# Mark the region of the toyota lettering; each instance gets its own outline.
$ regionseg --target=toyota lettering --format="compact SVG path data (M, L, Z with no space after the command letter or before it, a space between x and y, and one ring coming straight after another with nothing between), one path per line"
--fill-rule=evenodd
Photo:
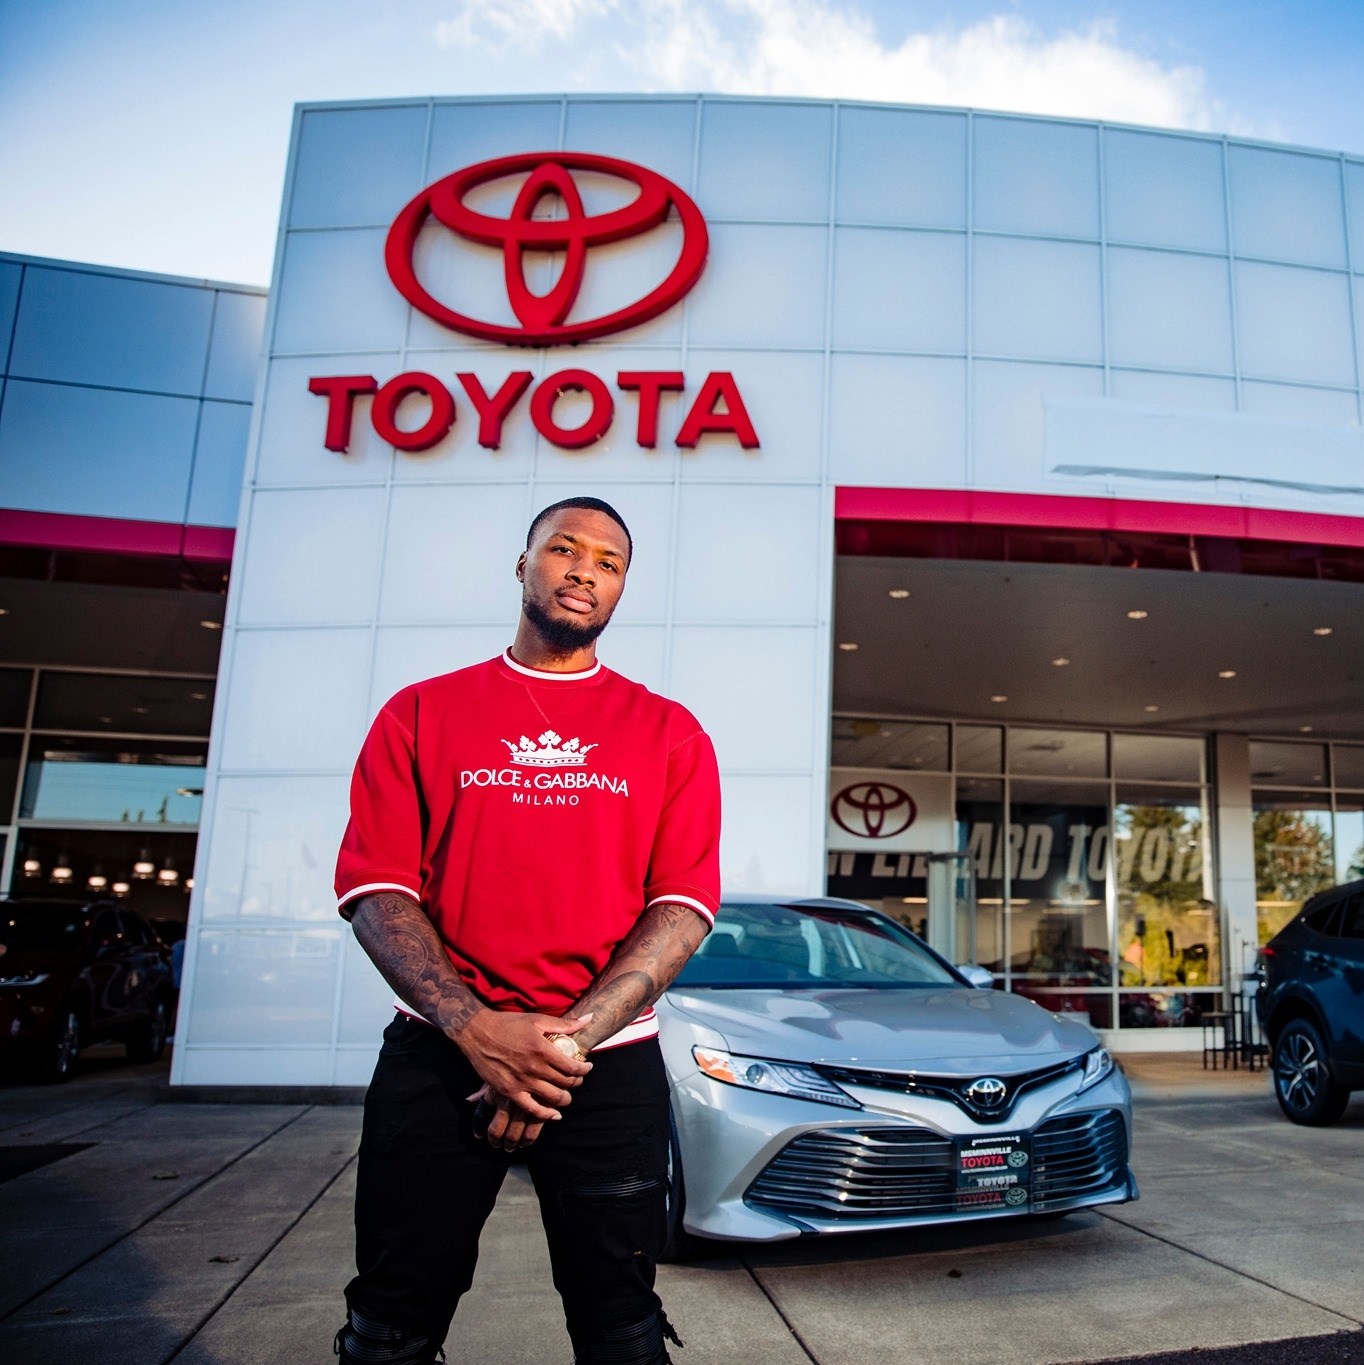
M387 235L383 260L392 284L410 305L442 326L483 342L541 348L582 342L637 327L674 308L697 282L705 267L710 237L701 211L685 192L655 171L619 159L578 152L537 152L498 158L458 170L425 188L399 212ZM614 425L617 400L605 378L585 368L561 368L535 384L532 370L517 368L491 389L468 370L445 377L413 369L383 381L371 374L312 376L307 388L327 401L324 444L329 451L349 451L357 401L368 397L371 426L382 441L405 453L425 452L442 443L456 426L462 401L467 400L477 420L477 444L489 450L501 449L505 425L524 402L536 433L557 448L576 452L604 439ZM418 238L430 230L443 230L471 249L496 247L502 254L502 278L514 325L473 316L440 299L418 274ZM597 248L646 238L674 220L681 226L681 245L675 262L645 295L597 316L574 317L574 310ZM708 372L688 401L672 444L692 450L708 437L728 438L747 451L760 447L756 429L732 372ZM692 388L682 370L620 370L614 374L614 388L635 401L634 439L641 449L657 448L662 406ZM581 174L628 186L634 197L605 212L588 214L577 176ZM514 203L505 218L470 207L471 193L520 177ZM536 293L527 279L528 257L559 261L558 275L545 293ZM572 394L581 399L566 420L559 401ZM560 206L556 217L543 214L549 200Z

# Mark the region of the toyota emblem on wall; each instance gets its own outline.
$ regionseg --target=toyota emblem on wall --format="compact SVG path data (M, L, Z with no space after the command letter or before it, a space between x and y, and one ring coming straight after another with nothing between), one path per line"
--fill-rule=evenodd
M401 211L388 232L384 260L394 286L415 308L447 327L484 340L532 346L580 342L639 325L670 309L692 288L705 266L709 236L703 216L691 198L675 184L648 168L616 158L580 152L534 152L498 158L460 169L422 190ZM435 298L418 278L413 259L417 238L430 219L467 241L501 249L508 300L519 325L510 326L463 315ZM566 321L581 288L592 248L641 236L659 227L675 211L682 228L682 247L673 269L646 295L606 315L570 322ZM611 178L635 188L635 196L622 206L598 214L587 214L575 172ZM480 186L515 175L525 175L507 218L485 214L468 206L467 197ZM527 254L557 253L563 256L562 270L547 294L534 293L526 281ZM548 196L558 197L564 217L536 218L537 207Z
M917 816L917 807L912 797L900 788L885 782L868 781L854 784L840 790L831 801L830 812L836 824L847 833L856 837L875 839L893 837L908 829Z

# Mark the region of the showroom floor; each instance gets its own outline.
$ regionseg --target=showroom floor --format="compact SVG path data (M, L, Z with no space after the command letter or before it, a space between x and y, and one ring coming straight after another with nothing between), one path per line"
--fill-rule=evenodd
M662 1267L659 1288L687 1347L678 1365L861 1365L868 1361L1053 1365L1268 1341L1274 1347L1209 1355L1209 1365L1234 1361L1364 1361L1364 1263L1357 1252L1364 1234L1364 1096L1333 1130L1300 1130L1280 1119L1263 1074L1204 1074L1196 1057L1123 1058L1138 1092L1136 1158L1142 1201L1049 1224L992 1224L725 1250L694 1265ZM0 1085L0 1358L14 1365L93 1359L105 1364L266 1365L329 1360L350 1258L350 1204L360 1110L352 1104L170 1103L164 1067L128 1067L110 1047L84 1057L81 1076L64 1088ZM514 1175L486 1232L478 1276L446 1344L451 1360L511 1365L572 1359L549 1276L530 1186Z

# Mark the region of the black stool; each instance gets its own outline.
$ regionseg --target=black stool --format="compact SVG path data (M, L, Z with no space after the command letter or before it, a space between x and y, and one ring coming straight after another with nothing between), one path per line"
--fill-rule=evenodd
M1237 1040L1237 1013L1233 1010L1205 1011L1201 1017L1202 1037L1203 1069L1224 1069L1236 1069L1239 1059ZM1219 1028L1221 1032L1220 1043L1217 1036Z

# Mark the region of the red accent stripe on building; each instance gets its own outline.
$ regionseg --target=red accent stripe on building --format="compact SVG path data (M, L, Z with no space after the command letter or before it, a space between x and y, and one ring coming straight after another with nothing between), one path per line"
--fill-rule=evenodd
M0 544L69 551L179 557L205 561L224 562L231 560L235 532L226 528L6 509L0 509Z
M1138 532L1364 547L1364 518L1270 509L1093 497L954 490L839 487L835 494L835 517L840 521L927 522Z

